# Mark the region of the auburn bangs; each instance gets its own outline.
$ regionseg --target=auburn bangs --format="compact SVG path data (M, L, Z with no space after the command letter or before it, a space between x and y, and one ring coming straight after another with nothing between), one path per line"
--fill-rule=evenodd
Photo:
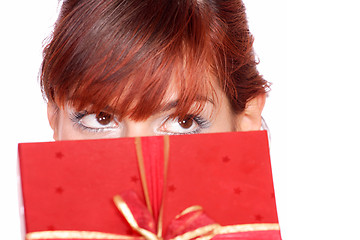
M85 1L65 0L50 42L45 48L41 76L41 82L43 93L48 100L62 106L69 104L80 110L86 110L98 113L106 109L112 109L118 118L129 117L135 120L145 119L162 108L169 89L175 90L177 97L176 115L184 117L196 101L197 111L201 111L203 103L198 101L199 97L215 99L214 84L218 84L225 91L235 111L242 110L249 99L263 92L266 81L261 78L255 68L256 64L252 48L252 37L249 32L242 3L237 1L207 1L185 0L176 1L162 0L157 1L137 0L128 1L122 0L89 0Z

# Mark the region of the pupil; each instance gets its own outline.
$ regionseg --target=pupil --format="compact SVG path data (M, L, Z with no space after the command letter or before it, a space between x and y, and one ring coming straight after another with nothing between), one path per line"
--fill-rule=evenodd
M191 118L185 118L187 119L180 120L178 121L179 125L183 128L186 129L190 128L193 124L193 119Z
M100 112L96 117L97 121L102 125L108 125L112 120L112 116L110 114L102 112Z

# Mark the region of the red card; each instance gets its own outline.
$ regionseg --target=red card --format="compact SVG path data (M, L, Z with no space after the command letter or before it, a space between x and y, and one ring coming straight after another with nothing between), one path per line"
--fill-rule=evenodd
M114 196L120 194L127 202L135 217L144 228L153 231L161 220L163 236L172 229L181 229L172 224L177 215L187 208L195 205L203 207L204 219L201 224L210 222L225 226L229 226L249 224L253 226L263 226L267 224L277 225L278 221L277 216L269 155L267 135L265 131L170 136L168 142L161 136L140 138L143 160L139 161L139 153L136 149L135 138L128 138L19 144L19 156L22 188L25 213L26 233L49 231L90 231L139 237L139 233L133 230L123 215L116 207L113 201ZM278 227L255 231L257 238L252 232L242 231L230 239L280 239ZM214 239L230 238L225 234L214 236ZM139 197L139 203L131 200L133 195ZM196 224L192 223L191 229L196 229ZM163 218L159 217L162 208ZM149 214L143 212L151 210Z

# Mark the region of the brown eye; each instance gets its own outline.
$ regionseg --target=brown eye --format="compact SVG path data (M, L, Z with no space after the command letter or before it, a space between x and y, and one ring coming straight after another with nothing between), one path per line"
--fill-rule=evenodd
M100 112L100 113L96 115L96 118L97 122L104 126L109 124L113 120L113 116L110 114L104 112Z
M193 126L193 124L194 120L192 118L188 117L182 120L179 120L178 122L181 127L185 129L188 129Z

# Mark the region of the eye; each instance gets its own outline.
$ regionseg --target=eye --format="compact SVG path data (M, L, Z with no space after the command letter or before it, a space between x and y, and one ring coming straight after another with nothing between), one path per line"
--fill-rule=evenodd
M194 120L192 118L188 117L187 118L180 120L178 120L178 124L184 129L190 129L194 124Z
M206 128L209 126L209 122L199 116L188 115L181 119L177 118L167 118L162 124L158 131L162 134L193 134L200 133L202 129Z
M100 112L97 116L96 114L96 119L98 123L104 126L109 125L113 120L113 116L109 114L104 112Z
M117 128L118 124L113 115L105 112L101 112L97 114L93 113L90 114L86 112L82 113L75 113L75 119L77 120L76 123L80 125L82 127L89 130L101 131L101 130Z

